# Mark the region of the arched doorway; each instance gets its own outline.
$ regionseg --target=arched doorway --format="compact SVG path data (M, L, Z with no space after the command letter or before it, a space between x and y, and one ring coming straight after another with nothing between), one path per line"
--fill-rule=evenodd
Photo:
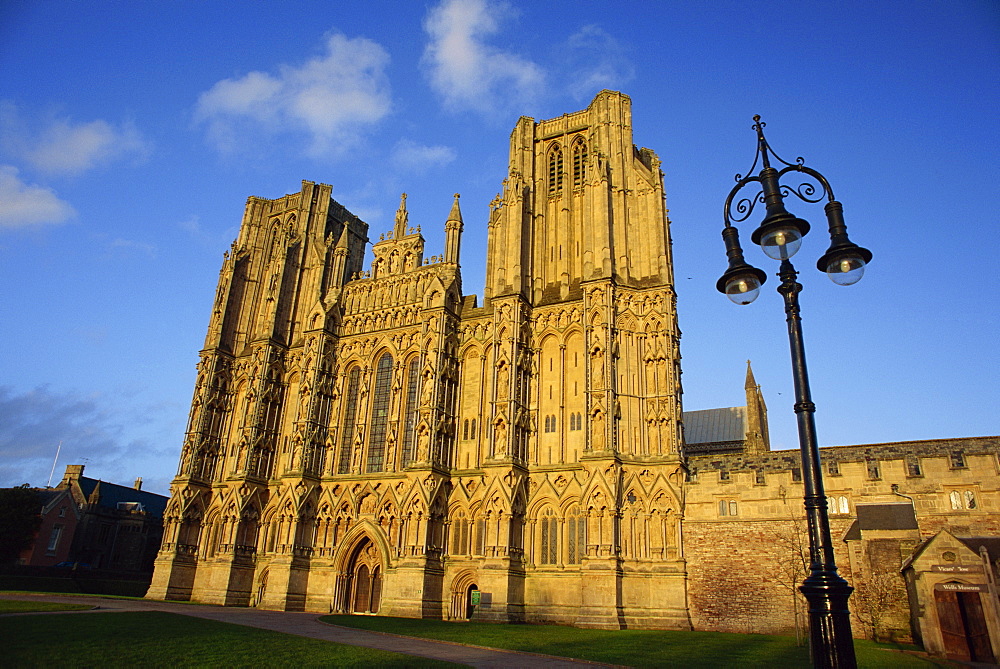
M478 586L474 581L475 577L474 573L467 571L458 575L452 582L449 612L449 620L467 620L471 619L478 604L479 591Z
M478 586L476 584L472 584L467 588L466 597L466 612L465 619L471 619L475 610L475 606L479 604L478 596L479 594Z
M347 579L344 593L346 600L342 608L345 612L362 614L366 613L373 614L379 612L382 586L382 570L381 557L377 548L370 538L364 537L353 550L347 565Z

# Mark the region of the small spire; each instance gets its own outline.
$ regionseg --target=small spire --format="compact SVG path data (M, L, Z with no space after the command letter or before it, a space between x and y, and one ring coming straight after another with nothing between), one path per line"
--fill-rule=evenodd
M747 371L745 385L745 389L755 389L758 387L753 374L750 360L747 360Z
M408 214L406 204L407 195L405 192L401 194L400 204L395 217L395 223L393 236L395 239L399 239L406 235L406 229L408 221Z
M454 197L454 201L448 219L450 221L456 221L461 223L463 221L460 209L459 202L460 194L455 192Z
M340 249L348 249L348 229L347 225L344 225L342 232L335 248Z

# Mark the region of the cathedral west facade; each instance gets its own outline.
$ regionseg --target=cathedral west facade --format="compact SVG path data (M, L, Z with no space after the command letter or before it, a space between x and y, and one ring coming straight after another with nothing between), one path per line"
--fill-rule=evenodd
M788 634L802 625L804 605L797 588L807 570L799 451L770 451L764 397L747 367L746 406L681 413L679 340L669 226L660 161L653 152L633 145L629 97L603 90L585 110L544 121L522 117L512 132L508 176L489 208L486 285L482 302L462 292L459 258L463 219L457 194L445 219L444 253L427 256L419 227L410 227L404 194L392 230L380 232L365 265L368 226L331 198L331 186L303 181L301 192L276 199L249 198L238 237L224 258L178 469L164 517L164 535L148 597L272 609L498 621L554 622L605 628L640 627ZM918 640L933 654L992 663L1000 652L1000 436L822 448L837 566L857 591L851 599L855 634Z
M490 208L486 287L482 304L462 292L459 257L463 220L457 195L446 220L444 253L427 257L420 231L409 224L404 194L392 230L379 235L370 269L363 265L368 226L330 197L331 187L304 181L301 192L273 200L250 197L238 237L224 259L177 476L172 484L165 537L149 596L278 609L380 613L388 615L561 622L600 627L690 627L680 535L682 479L679 344L668 219L659 158L651 151L633 146L630 99L605 90L583 111L540 122L522 116L511 135L509 174Z

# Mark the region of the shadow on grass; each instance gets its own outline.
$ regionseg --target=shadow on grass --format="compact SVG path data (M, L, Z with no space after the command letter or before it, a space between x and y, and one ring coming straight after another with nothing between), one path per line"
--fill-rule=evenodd
M88 667L105 666L182 667L203 666L236 667L425 667L458 666L417 657L305 638L271 631L161 612L117 612L38 616L9 616L0 618L0 637L4 638L4 665L15 667Z
M510 625L468 622L458 623L435 620L343 615L322 616L321 621L342 626L496 648L533 652L605 663L638 667L682 666L687 667L805 667L810 665L808 648L796 646L793 637L767 635L702 632L636 630L596 630L554 625ZM899 646L855 640L859 666L877 668L950 666L899 652Z

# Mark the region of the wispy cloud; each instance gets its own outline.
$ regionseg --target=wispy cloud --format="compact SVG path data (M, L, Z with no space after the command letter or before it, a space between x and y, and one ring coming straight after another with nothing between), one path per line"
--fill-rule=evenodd
M156 246L148 243L122 238L115 238L110 242L109 247L110 253L117 257L124 256L128 257L135 256L140 256L146 258L156 258L157 249Z
M42 173L50 175L75 175L125 159L144 160L151 151L151 144L130 120L116 124L100 119L84 122L77 122L70 118L47 115L29 120L15 104L5 101L0 104L0 139L5 150L19 161Z
M63 442L59 462L64 464L87 464L87 475L128 484L139 474L151 483L155 480L158 489L165 490L178 448L173 444L166 448L158 448L142 440L130 439L126 434L125 423L134 419L130 417L117 417L104 407L105 400L98 396L54 391L45 385L20 394L7 387L0 386L0 486L18 485L26 482L35 485L44 485L51 469L58 445ZM166 468L158 471L136 472L135 463L141 460L147 467L159 459ZM54 481L59 481L61 467L55 471Z
M433 146L422 145L407 139L402 139L392 148L391 159L394 165L401 170L421 172L435 166L442 166L454 162L457 153L450 147L437 145Z
M572 35L567 41L567 48L562 52L566 55L568 68L567 77L569 92L576 100L588 99L599 91L606 88L621 89L635 77L635 68L627 56L623 45L597 25L587 25Z
M428 13L424 27L430 39L423 56L423 62L432 86L443 99L446 107L454 111L472 110L486 114L521 106L539 93L545 77L542 69L533 62L489 44L486 39L499 32L501 22L514 14L506 3L483 0L444 0Z
M0 165L0 229L28 228L44 224L62 223L75 215L74 208L60 198L51 190L42 186L25 183L20 177L18 168L8 165Z
M315 158L339 153L343 145L353 143L366 128L384 118L391 109L390 86L385 72L390 56L378 43L365 38L349 38L336 32L327 37L324 54L298 66L281 65L276 73L251 72L240 78L219 81L199 97L195 112L196 120L207 125L210 141L222 152L232 152L248 142L250 132L278 133L289 130L307 134L308 151Z

